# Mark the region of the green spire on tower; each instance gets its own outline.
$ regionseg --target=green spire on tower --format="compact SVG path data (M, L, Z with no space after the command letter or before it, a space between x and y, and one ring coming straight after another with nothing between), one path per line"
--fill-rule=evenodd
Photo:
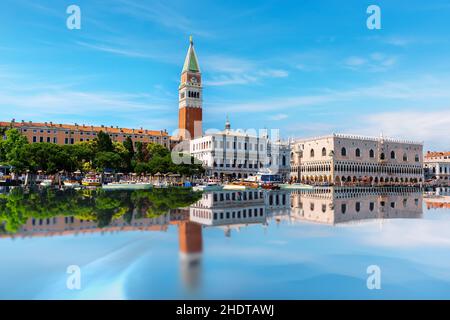
M200 70L196 54L194 48L193 38L194 37L190 36L190 44L186 57L182 72L188 72L186 71L193 72L200 72Z

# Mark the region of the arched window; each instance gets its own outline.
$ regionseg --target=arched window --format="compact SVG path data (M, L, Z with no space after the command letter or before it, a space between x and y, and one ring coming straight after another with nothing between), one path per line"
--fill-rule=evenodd
M355 156L358 157L362 156L361 155L360 149L358 147L355 152Z
M370 158L374 158L374 151L372 148L369 152L369 156Z
M346 156L347 155L346 148L343 147L341 150L341 154L342 156Z
M407 155L405 152L403 155L403 161L406 161L404 162L408 161Z
M395 159L395 152L393 151L391 151L391 159Z
M282 157L282 166L286 166L286 157L284 154Z
M356 212L359 212L361 207L361 206L360 202L356 202L355 207Z
M386 154L382 153L381 152L380 157L381 160L385 160L385 155Z
M313 158L314 156L314 149L311 149L310 153L310 157Z
M345 214L347 206L346 208L346 204L342 204L341 206L341 210L342 214Z
M326 156L326 148L323 148L322 151L322 156Z
M417 153L415 156L415 162L419 162L419 156Z

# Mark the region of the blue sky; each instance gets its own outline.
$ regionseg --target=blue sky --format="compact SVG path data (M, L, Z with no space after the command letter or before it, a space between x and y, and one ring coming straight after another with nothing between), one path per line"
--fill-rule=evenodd
M331 1L164 1L110 0L107 5L102 1L47 1L3 0L0 16L0 120L10 119L112 125L174 130L177 125L178 106L177 93L180 73L188 45L188 37L192 33L204 80L204 129L222 129L227 113L234 128L279 128L283 137L302 137L340 132L406 138L425 142L425 150L449 149L450 123L450 4L446 1ZM82 30L66 29L66 8L73 3L80 6L82 14ZM382 15L382 30L370 30L366 28L367 7L372 4L380 5Z

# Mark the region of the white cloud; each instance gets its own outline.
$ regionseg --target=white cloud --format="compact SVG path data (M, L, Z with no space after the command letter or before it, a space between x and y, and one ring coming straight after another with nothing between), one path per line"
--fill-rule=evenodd
M216 86L237 85L257 83L265 79L276 78L284 78L289 76L288 71L282 69L268 68L263 67L264 63L247 59L240 58L222 55L213 55L211 56L207 56L202 59L203 70L208 70L209 77L205 82L205 86Z
M352 67L364 65L367 63L367 60L363 58L354 56L347 58L345 62L346 65Z
M120 13L139 19L157 24L166 28L184 32L188 34L193 34L203 36L210 36L210 32L204 30L206 28L201 28L195 20L191 19L189 10L182 10L179 5L174 5L170 6L164 1L154 0L150 3L146 3L141 1L125 0L114 0L118 4L114 8L110 4L110 7Z
M442 148L447 150L450 146L450 107L437 111L410 111L406 110L394 112L387 112L370 114L362 118L363 124L359 130L362 134L377 135L381 132L387 136L409 139L426 142L425 147Z
M284 120L288 118L288 115L287 114L279 113L281 114L276 114L270 117L269 119L273 121L279 121Z
M77 40L76 44L93 50L105 52L128 57L135 58L154 59L155 57L146 53L141 52L128 49L119 48L101 44L90 44L86 42L78 41Z
M0 78L0 119L7 120L14 118L19 121L23 120L65 122L73 123L75 121L90 121L95 118L96 124L103 124L104 118L111 119L115 122L120 122L124 124L128 121L139 126L152 123L156 124L153 128L160 129L162 124L166 125L167 110L172 106L172 100L168 97L161 98L158 92L155 96L147 93L111 92L103 91L89 91L76 89L76 84L72 83L55 84L42 82L31 75L10 72L6 69L0 67L5 71ZM152 114L151 119L142 116Z
M450 248L450 239L448 235L448 232L450 225L448 221L438 220L425 220L421 219L417 220L413 219L409 220L396 221L392 220L383 224L382 232L379 232L371 234L364 240L377 247L410 248L421 247L426 248L431 246L436 247Z
M289 74L286 70L276 69L269 69L267 70L263 70L258 73L260 77L261 76L264 77L277 78L281 78L288 77L289 75Z
M386 81L372 86L358 87L343 90L335 89L327 89L323 90L317 94L309 95L303 95L287 96L276 98L272 98L264 96L260 99L245 102L239 101L226 101L211 104L211 111L243 112L276 111L322 105L328 105L335 102L347 102L368 101L372 103L386 101L392 102L396 101L409 102L413 103L419 108L427 109L434 108L450 99L450 92L448 88L450 85L450 79L442 78L437 78L428 76L410 80Z
M356 56L352 56L348 58L344 61L344 67L349 69L358 71L379 72L383 72L388 70L396 64L398 60L398 58L394 56L390 56L379 52L371 53L367 58Z

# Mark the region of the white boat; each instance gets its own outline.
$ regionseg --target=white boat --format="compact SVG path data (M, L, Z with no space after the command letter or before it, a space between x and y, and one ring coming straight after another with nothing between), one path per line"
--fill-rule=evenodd
M223 186L222 186L218 184L212 183L207 183L209 184L198 185L193 187L193 191L201 191L205 192L212 191L219 191L223 189Z
M226 184L223 186L223 190L241 190L256 189L259 187L258 183L254 182L244 181L237 181L230 183Z
M223 190L245 190L249 188L243 185L237 185L227 184L223 186Z
M65 180L64 182L63 180L63 185L68 188L72 188L79 187L80 185L80 183L78 181L74 180Z
M52 186L53 182L54 181L50 179L47 179L43 180L40 184L40 186L47 187L48 187Z
M101 186L101 183L99 178L98 178L94 175L90 175L86 177L82 180L82 184L83 186L94 187Z
M300 183L295 183L291 184L284 184L280 185L280 188L283 189L292 189L296 190L303 189L311 189L315 188L313 186Z
M114 182L112 183L106 184L101 187L105 190L148 190L152 188L154 186L150 183L138 182Z

